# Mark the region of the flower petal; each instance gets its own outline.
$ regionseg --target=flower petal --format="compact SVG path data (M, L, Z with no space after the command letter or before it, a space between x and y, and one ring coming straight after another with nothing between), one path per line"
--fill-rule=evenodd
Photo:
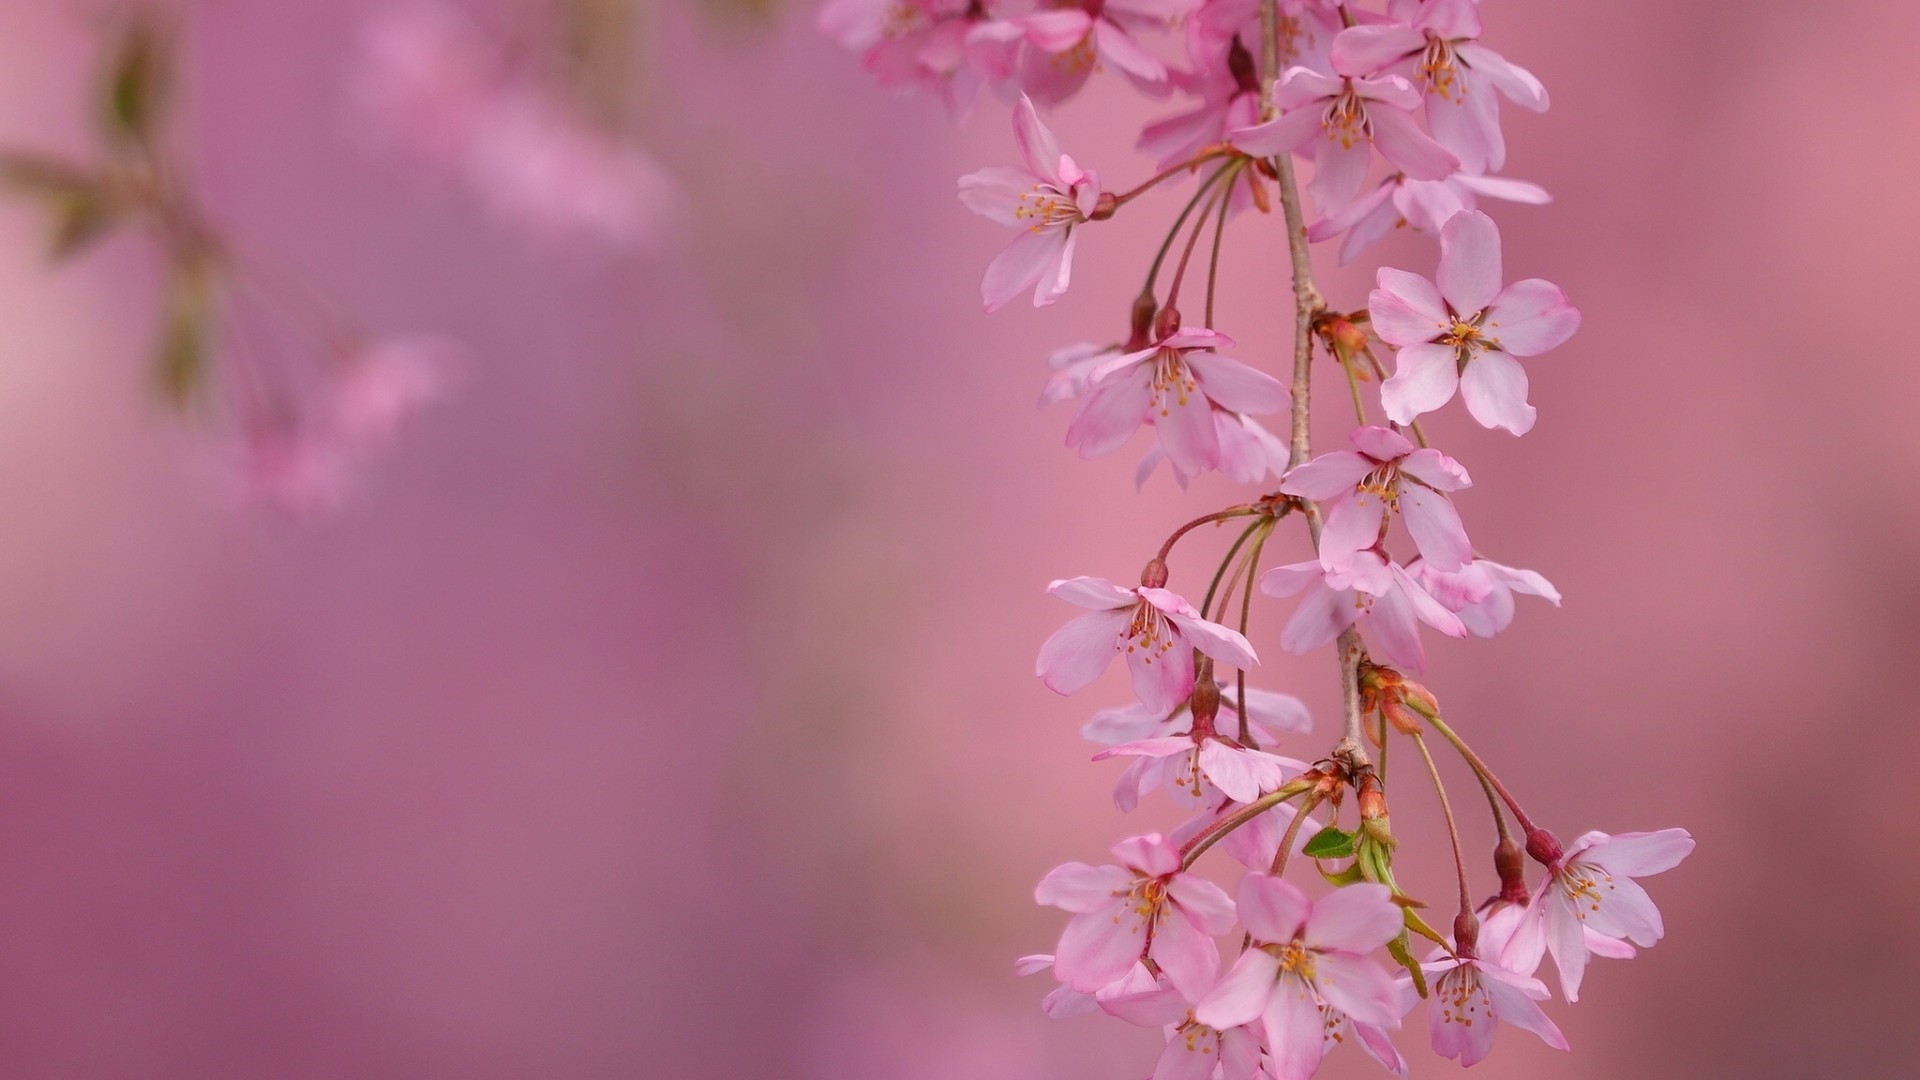
M1042 646L1036 664L1036 673L1049 688L1060 694L1072 694L1091 684L1102 674L1120 651L1121 640L1131 617L1126 610L1091 612L1071 620L1052 635Z
M1527 401L1528 384L1525 372L1519 362L1505 352L1490 350L1475 355L1460 375L1460 394L1470 414L1484 427L1506 430L1517 436L1526 434L1535 423L1537 412Z
M1396 370L1381 386L1382 407L1393 422L1407 425L1423 414L1439 409L1452 399L1461 381L1454 348L1441 344L1413 344L1400 349L1397 355Z
M1436 279L1441 294L1460 316L1470 318L1488 307L1501 290L1502 261L1499 231L1492 218L1478 211L1464 211L1448 221L1440 234L1441 252Z

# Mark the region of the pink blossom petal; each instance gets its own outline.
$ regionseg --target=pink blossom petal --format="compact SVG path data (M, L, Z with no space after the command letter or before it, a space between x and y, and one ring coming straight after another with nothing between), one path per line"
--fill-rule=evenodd
M1189 393L1182 386L1160 391L1157 409L1150 412L1161 446L1174 466L1191 475L1216 467L1219 460L1218 436L1213 424L1211 403L1200 393Z
M1057 267L1057 258L1068 241L1069 233L1057 230L1040 231L1024 231L990 263L982 283L981 294L985 311L997 311L1027 288L1035 286L1049 270Z
M1349 451L1334 451L1317 457L1287 472L1279 486L1282 492L1322 502L1344 495L1350 495L1358 484L1374 467L1374 463L1360 453Z
M1544 909L1543 919L1547 952L1551 954L1558 970L1563 996L1568 1003L1576 1003L1588 956L1584 941L1583 923L1563 898L1544 893L1535 902L1541 902ZM1509 945L1509 955L1514 954L1522 933L1517 930L1515 943Z
M1401 487L1400 507L1403 520L1424 560L1438 570L1455 570L1467 564L1472 559L1472 547L1458 512L1446 496L1416 484L1406 484Z
M1402 24L1382 24L1350 27L1341 31L1332 42L1330 56L1334 72L1347 76L1372 75L1421 52L1426 46L1426 35L1421 30Z
M1123 29L1112 21L1102 19L1094 23L1094 35L1099 55L1142 87L1151 90L1161 87L1167 80L1167 67L1143 48Z
M1049 688L1060 694L1072 694L1091 684L1103 673L1120 651L1120 641L1131 620L1131 614L1124 610L1093 612L1071 620L1052 635L1042 646L1036 665L1036 673Z
M1415 444L1403 435L1391 429L1372 424L1354 428L1349 437L1362 453L1378 461L1384 462L1407 457L1415 452Z
M1141 957L1145 948L1145 920L1137 917L1121 902L1109 909L1091 911L1075 915L1069 922L1056 950L1055 973L1063 982L1084 993L1093 993L1123 977Z
M1041 905L1058 907L1071 912L1080 913L1111 908L1117 895L1124 894L1135 877L1123 867L1109 865L1097 867L1078 862L1070 862L1052 869L1035 889L1035 902Z
M1233 928L1237 918L1236 909L1232 899L1216 884L1193 874L1181 873L1173 876L1168 882L1167 891L1186 918L1207 934L1223 934Z
M1534 1034L1551 1047L1565 1052L1569 1047L1564 1035L1536 1003L1549 997L1549 991L1539 980L1519 975L1483 963L1479 965L1484 987L1498 1020Z
M1100 761L1119 756L1159 758L1190 752L1194 746L1193 738L1183 734L1158 738L1143 739L1114 746L1095 754L1092 761Z
M1221 407L1238 412L1258 415L1282 411L1290 405L1290 395L1287 387L1276 378L1237 361L1214 354L1190 352L1183 356L1183 361L1194 376L1203 394Z
M1527 377L1520 363L1504 352L1490 349L1475 356L1460 375L1460 394L1470 414L1484 427L1506 430L1517 436L1525 434L1534 425L1537 412L1527 401Z
M1201 998L1194 1010L1194 1017L1200 1023L1221 1030L1252 1022L1261 1016L1274 992L1279 970L1279 959L1263 950L1253 949L1242 953L1224 978Z
M1377 596L1367 613L1363 629L1370 648L1390 665L1417 674L1425 671L1425 653L1419 638L1417 620L1409 598L1400 589L1389 589Z
M1537 112L1546 110L1550 103L1548 94L1543 84L1528 70L1512 63L1494 51L1477 42L1462 42L1456 48L1456 54L1475 75L1489 82L1514 103Z
M1310 947L1364 954L1382 946L1397 935L1405 924L1401 911L1391 900L1391 891L1379 884L1363 883L1338 889L1313 904L1310 917L1306 921L1306 942Z
M1191 693L1194 682L1194 668L1192 650L1188 642L1176 639L1165 649L1138 643L1127 643L1125 653L1133 690L1142 703L1150 708L1170 711Z
M1251 721L1259 725L1289 732L1302 733L1312 730L1312 718L1305 704L1299 699L1291 695L1248 686L1245 712ZM1223 699L1229 708L1240 711L1235 686L1230 683L1223 688Z
M1458 315L1470 318L1488 307L1501 290L1502 262L1499 232L1492 218L1478 211L1465 211L1448 220L1441 234L1441 253L1436 280L1440 292Z
M1281 644L1286 651L1301 654L1330 643L1343 631L1357 620L1361 613L1355 602L1355 594L1349 590L1337 591L1317 581L1298 604L1294 613L1282 631Z
M1373 133L1373 142L1388 161L1397 166L1408 177L1418 180L1439 180L1451 175L1461 167L1461 158L1421 130L1409 114L1396 109L1375 107L1369 110Z
M1543 353L1565 342L1578 329L1581 319L1579 311L1571 305L1565 293L1555 285L1542 279L1525 279L1506 286L1488 306L1486 332L1501 350L1515 356L1528 357Z
M1022 168L1007 166L991 166L963 176L958 181L959 198L968 209L1001 225L1025 229L1028 223L1017 215L1023 197L1034 189L1036 177Z
M1475 194L1532 205L1542 205L1552 202L1551 195L1539 184L1502 177L1462 175L1454 178L1454 182Z
M1471 486L1472 482L1470 475L1458 462L1437 450L1429 448L1421 448L1406 455L1399 465L1401 472L1411 476L1428 486L1443 492L1457 491Z
M1212 1080L1216 1067L1216 1039L1211 1036L1193 1037L1176 1030L1168 1039L1151 1075L1151 1080Z
M1497 1028L1494 1004L1483 981L1478 978L1471 963L1460 965L1442 974L1436 982L1428 1013L1430 1041L1435 1052L1445 1058L1458 1058L1462 1066L1471 1066L1484 1059L1491 1050Z
M1076 229L1069 228L1053 235L1065 237L1055 248L1053 256L1042 268L1037 280L1033 303L1036 308L1052 304L1065 294L1070 284L1072 260L1078 236Z
M1468 76L1462 79L1457 97L1450 98L1435 94L1427 98L1426 115L1435 140L1458 157L1462 170L1475 174L1496 171L1504 166L1506 149L1499 121L1497 99L1487 85Z
M1398 350L1395 373L1381 385L1382 407L1394 423L1410 424L1421 415L1437 410L1452 399L1461 382L1455 350L1444 344L1414 344Z
M1328 1005L1349 1015L1355 1023L1385 1028L1399 1027L1401 1011L1400 997L1391 977L1375 963L1361 956L1342 951L1322 953L1315 958L1314 984Z
M1228 134L1228 139L1235 148L1253 157L1273 157L1298 150L1309 140L1322 131L1322 124L1317 111L1304 108L1289 112L1272 121L1251 127L1232 130Z
M1638 878L1664 872L1678 865L1695 848L1695 842L1686 829L1672 828L1657 831L1616 834L1589 849L1581 858L1602 866L1614 874Z
M1073 48L1081 43L1093 29L1095 20L1086 12L1077 8L1064 8L1038 12L1022 20L1029 42L1044 52L1061 53ZM1055 147L1053 159L1049 159L1049 167L1059 154Z
M1193 922L1178 912L1162 907L1149 953L1181 995L1191 1000L1211 989L1218 975L1219 955L1215 941Z
M1387 517L1387 506L1381 499L1370 494L1353 493L1325 504L1326 517L1319 547L1322 565L1331 573L1343 572L1352 566L1357 554L1378 544L1380 534Z
M1510 567L1484 559L1477 561L1488 573L1514 591L1547 599L1557 607L1561 604L1561 595L1547 578L1535 571ZM1635 876L1641 876L1651 871L1627 871ZM1617 839L1639 834L1621 834Z
M1270 1057L1269 1070L1275 1080L1310 1080L1317 1070L1324 1055L1323 1012L1306 983L1297 977L1289 975L1275 985L1262 1017Z
M1308 67L1296 65L1287 69L1274 84L1273 100L1283 111L1291 111L1313 102L1322 102L1341 93L1345 85L1343 79L1315 71Z
M1066 445L1077 448L1082 457L1091 458L1111 452L1123 444L1148 420L1152 399L1151 372L1137 366L1133 371L1096 383L1067 429Z
M1258 659L1250 642L1238 632L1222 625L1188 615L1168 614L1170 618L1195 647L1224 666L1247 671L1258 665Z
M1377 286L1369 295L1369 315L1372 327L1386 342L1400 347L1430 342L1448 330L1451 323L1440 291L1428 279L1412 273L1392 268L1381 268L1376 274Z
M1244 877L1239 890L1238 914L1241 920L1256 940L1271 943L1286 943L1299 934L1316 910L1316 906L1300 889L1289 882L1259 872Z
M1361 140L1345 146L1336 132L1329 131L1327 136L1316 143L1314 156L1315 170L1307 185L1308 193L1323 213L1335 212L1351 203L1361 190L1371 163L1371 141Z
M1123 839L1111 849L1115 857L1123 864L1137 871L1145 877L1162 877L1177 872L1181 866L1181 858L1176 846L1159 833L1148 833Z

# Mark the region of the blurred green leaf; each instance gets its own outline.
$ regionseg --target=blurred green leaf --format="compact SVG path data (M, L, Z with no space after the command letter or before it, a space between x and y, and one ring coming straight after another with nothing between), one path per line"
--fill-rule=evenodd
M83 250L96 240L108 235L119 222L119 209L108 199L96 192L78 192L53 200L51 207L54 226L48 256L56 264Z
M180 409L190 403L204 384L209 367L214 301L214 292L210 271L190 266L179 269L170 285L154 366L156 387L170 405Z
M1303 849L1306 855L1319 859L1348 857L1355 853L1355 839L1353 835L1335 827L1330 826L1321 830L1308 840Z
M114 46L107 70L103 119L106 136L113 142L146 144L154 140L171 91L173 33L162 17L148 8L128 20Z

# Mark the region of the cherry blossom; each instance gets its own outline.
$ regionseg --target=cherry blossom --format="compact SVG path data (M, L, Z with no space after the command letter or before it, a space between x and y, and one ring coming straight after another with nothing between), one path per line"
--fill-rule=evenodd
M1358 451L1337 451L1322 455L1290 471L1282 481L1281 491L1319 501L1326 519L1320 542L1320 564L1329 572L1347 572L1360 552L1378 544L1393 514L1400 514L1427 564L1447 570L1459 569L1471 557L1472 547L1457 511L1444 493L1462 490L1472 484L1464 467L1435 449L1419 447L1395 430L1364 425L1349 434ZM1362 585L1376 595L1380 589Z
M1285 386L1271 376L1218 354L1217 350L1234 346L1230 338L1210 330L1178 328L1145 348L1110 359L1090 374L1090 389L1068 431L1067 443L1088 458L1116 450L1142 423L1152 425L1169 462L1182 476L1191 477L1229 462L1237 471L1256 466L1263 473L1269 464L1258 441L1244 445L1231 430L1232 414L1261 414L1284 410L1290 397Z
M1382 404L1391 420L1403 425L1448 403L1458 389L1474 419L1484 426L1522 435L1532 428L1537 411L1527 402L1527 377L1516 357L1533 357L1566 341L1579 327L1580 315L1557 286L1541 279L1527 279L1502 286L1500 238L1495 222L1482 212L1472 211L1456 215L1442 230L1437 283L1405 271L1382 267L1368 304L1373 326L1382 339L1399 348L1397 370L1381 387Z
M1267 156L1300 151L1313 142L1315 174L1306 189L1324 213L1347 207L1363 186L1374 148L1402 172L1417 179L1439 180L1459 168L1459 159L1419 129L1409 113L1421 100L1412 85L1401 77L1359 78L1327 76L1304 67L1293 67L1276 82L1272 97L1284 113L1276 120L1232 132L1232 144L1250 155Z
M1548 94L1535 76L1478 42L1482 27L1476 0L1426 0L1410 23L1383 23L1355 26L1342 31L1332 42L1331 59L1336 71L1344 75L1398 74L1414 78L1427 96L1425 113L1436 140L1458 155L1464 169L1477 173L1500 170L1505 160L1505 145L1499 124L1496 91L1515 103L1537 112L1548 109Z
M1197 1021L1219 1030L1260 1020L1275 1080L1305 1080L1317 1070L1326 1046L1324 1009L1336 1009L1357 1023L1381 1029L1397 1029L1403 1011L1391 977L1364 956L1400 934L1404 920L1387 887L1370 883L1347 886L1315 902L1290 883L1259 873L1244 878L1239 893L1239 915L1254 943L1212 990L1200 999L1193 1013Z
M1442 571L1424 561L1409 566L1409 571L1442 605L1455 612L1469 632L1483 638L1491 637L1510 626L1514 614L1516 593L1541 597L1559 607L1561 595L1545 577L1534 571L1510 567L1485 559L1475 559L1472 563L1455 571Z
M1080 0L1055 0L1042 10L1015 21L1026 38L1018 77L1021 88L1032 97L1049 104L1062 101L1080 89L1098 66L1105 65L1125 76L1136 88L1157 97L1169 90L1169 68L1134 38L1135 31L1171 25L1194 9L1200 0L1108 0L1084 5Z
M1031 101L1023 95L1014 108L1014 131L1025 162L1025 167L989 167L960 178L959 196L968 209L1005 225L1023 230L1015 241L990 264L982 286L982 298L987 311L996 311L1024 289L1033 286L1035 307L1051 304L1064 294L1069 284L1075 239L1074 227L1090 219L1100 204L1100 186L1095 174L1081 170L1071 157L1061 152L1053 133L1041 122Z
M1428 1017L1429 1034L1433 1049L1443 1057L1457 1058L1462 1066L1472 1066L1489 1054L1498 1025L1503 1022L1533 1033L1554 1049L1569 1049L1564 1036L1537 1004L1551 996L1545 985L1538 980L1469 955L1432 960L1421 967L1433 979ZM1411 978L1404 985L1411 990Z
M1678 865L1696 846L1686 829L1669 829L1613 835L1595 831L1584 834L1547 866L1549 878L1534 895L1528 914L1513 933L1504 955L1522 963L1538 954L1541 936L1557 967L1565 999L1575 1002L1591 948L1587 931L1608 939L1624 939L1644 949L1657 943L1665 933L1660 912L1635 878L1661 873Z
M1304 653L1333 641L1345 628L1358 624L1371 649L1390 664L1419 674L1425 670L1425 654L1417 630L1421 621L1449 636L1464 637L1467 631L1458 617L1436 601L1405 569L1374 550L1359 552L1347 572L1328 572L1318 560L1281 566L1265 572L1259 586L1268 596L1285 597L1305 593L1281 635L1281 646L1289 652Z
M1055 952L1054 969L1063 982L1082 992L1095 992L1122 978L1144 957L1151 958L1181 992L1190 998L1208 989L1217 974L1219 957L1213 936L1225 933L1235 922L1234 902L1219 887L1203 878L1182 872L1180 852L1158 833L1124 839L1112 849L1122 865L1093 866L1075 862L1054 868L1035 890L1036 902L1074 912Z
M1339 253L1339 262L1346 264L1373 243L1402 227L1437 235L1448 220L1461 211L1477 209L1479 198L1493 198L1533 205L1547 204L1552 199L1545 189L1528 181L1460 172L1439 180L1413 180L1397 172L1338 212L1324 216L1308 227L1309 241L1320 243L1345 234Z
M1238 632L1204 619L1179 595L1160 587L1123 588L1103 578L1083 577L1052 582L1048 592L1091 612L1067 623L1043 644L1035 669L1048 687L1061 694L1071 694L1097 680L1116 656L1126 656L1136 694L1146 707L1167 713L1192 692L1194 682L1193 649L1197 649L1224 665L1246 670L1258 663L1252 645Z

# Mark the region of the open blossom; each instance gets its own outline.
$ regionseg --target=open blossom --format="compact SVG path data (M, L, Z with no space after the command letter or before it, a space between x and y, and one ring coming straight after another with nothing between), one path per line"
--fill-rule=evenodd
M1261 576L1260 587L1267 595L1282 597L1305 593L1281 635L1281 646L1292 653L1304 653L1333 641L1343 630L1358 623L1372 651L1393 666L1417 673L1425 671L1425 655L1417 627L1422 622L1450 636L1463 637L1467 632L1458 617L1441 605L1404 569L1375 550L1359 552L1346 573L1328 572L1318 560L1275 567ZM1363 590L1358 581L1381 591Z
M451 341L430 337L380 339L349 355L333 381L330 406L332 429L349 442L366 445L389 438L403 420L421 406L440 396L460 363L460 351Z
M1052 303L1065 293L1070 281L1076 226L1090 219L1100 204L1100 188L1096 174L1080 169L1071 157L1061 152L1053 133L1041 122L1031 101L1023 95L1013 110L1014 131L1025 162L1024 167L988 167L959 179L959 197L970 210L1022 232L990 265L982 285L982 297L987 311L997 310L1027 287L1033 287L1035 307Z
M1049 688L1068 695L1092 683L1117 656L1126 656L1136 694L1147 708L1168 712L1192 692L1195 679L1192 652L1195 648L1226 666L1247 670L1258 661L1250 643L1238 632L1204 619L1187 601L1167 589L1154 587L1123 588L1102 578L1082 577L1052 582L1048 592L1091 612L1067 623L1043 644L1035 670Z
M1472 563L1455 571L1443 571L1423 561L1409 567L1409 571L1442 605L1455 612L1469 632L1480 637L1491 637L1510 626L1514 613L1516 593L1541 597L1559 607L1562 598L1551 582L1535 571L1510 567L1485 559L1475 559Z
M1098 1004L1092 994L1080 992L1063 983L1051 990L1042 1003L1042 1012L1050 1018L1058 1019L1098 1011ZM1055 958L1049 954L1033 954L1018 958L1015 965L1016 975L1026 976L1045 971L1053 971Z
M1477 208L1479 198L1494 198L1538 206L1552 201L1547 191L1535 183L1503 177L1476 175L1463 171L1439 180L1413 180L1397 172L1335 214L1326 215L1308 226L1308 240L1317 243L1345 234L1339 253L1339 263L1346 264L1373 243L1402 227L1437 234L1456 213Z
M1664 924L1657 907L1635 879L1673 869L1693 850L1695 843L1686 829L1670 829L1612 835L1595 831L1582 835L1548 866L1548 879L1535 894L1527 914L1513 934L1503 956L1514 967L1537 961L1542 942L1558 968L1563 994L1570 1003L1578 1000L1578 990L1591 949L1589 931L1607 939L1625 940L1643 948L1656 944L1664 934Z
M1443 229L1436 282L1398 269L1381 268L1368 304L1373 327L1383 340L1398 347L1396 373L1381 386L1382 405L1393 422L1403 424L1446 404L1458 390L1475 420L1485 426L1524 435L1534 424L1536 411L1527 401L1527 377L1516 357L1533 357L1566 341L1579 327L1580 314L1558 287L1542 279L1527 279L1502 286L1501 248L1497 226L1486 214L1473 210L1456 215Z
M1391 978L1365 955L1397 936L1405 923L1386 886L1369 883L1347 886L1315 902L1287 881L1252 873L1243 880L1239 895L1239 916L1254 941L1226 976L1199 1001L1193 1013L1197 1021L1219 1030L1259 1021L1263 1027L1274 1080L1305 1080L1316 1072L1325 1051L1326 1010L1337 1010L1355 1023L1381 1029L1398 1028L1403 1009Z
M1429 1034L1433 1049L1443 1057L1457 1058L1462 1066L1473 1066L1490 1052L1498 1024L1506 1023L1533 1033L1554 1049L1569 1049L1564 1036L1537 1004L1551 995L1541 981L1471 956L1441 958L1421 966L1433 980L1429 1008ZM1411 990L1411 978L1404 981L1405 990Z
M1500 170L1506 158L1495 90L1517 104L1537 112L1548 108L1548 93L1536 77L1480 43L1481 24L1477 0L1427 0L1410 21L1355 26L1342 31L1333 42L1330 56L1337 72L1348 75L1400 74L1413 79L1426 95L1426 116L1435 138L1460 158L1463 167L1475 173Z
M1173 735L1124 743L1095 754L1094 761L1123 756L1137 758L1115 791L1116 802L1124 812L1133 808L1141 795L1164 784L1180 803L1218 805L1220 795L1238 803L1250 802L1307 770L1307 765L1296 760L1243 746L1228 736L1207 733Z
M1083 992L1095 992L1121 979L1144 957L1150 958L1190 1000L1210 987L1218 971L1219 956L1213 937L1231 929L1236 919L1233 901L1219 887L1199 876L1182 872L1179 850L1157 833L1122 840L1112 851L1123 865L1092 866L1075 862L1054 868L1035 890L1036 902L1074 912L1055 953L1054 969L1063 982Z
M966 0L831 0L821 11L817 22L822 31L850 50L861 52L864 65L883 87L919 87L949 99L951 105L961 104L973 94L954 85L966 71L966 39L982 18L977 13L978 6Z
M1471 556L1471 545L1458 514L1445 494L1472 485L1467 471L1451 458L1431 448L1418 448L1400 433L1378 426L1362 426L1349 435L1358 450L1326 453L1291 470L1282 481L1281 492L1317 500L1326 515L1320 542L1321 565L1330 572L1347 571L1361 551L1374 547L1381 540L1392 514L1400 514L1426 563L1442 569L1459 569Z
M1376 146L1383 157L1408 176L1435 181L1458 169L1459 159L1418 128L1409 111L1421 101L1415 88L1401 77L1359 78L1327 76L1301 66L1288 69L1275 85L1273 95L1283 114L1271 122L1232 132L1232 143L1244 152L1261 157L1304 150L1311 142L1316 172L1306 188L1324 214L1343 208L1360 193Z
M1089 458L1115 450L1144 423L1153 426L1170 465L1187 478L1221 466L1229 449L1237 455L1245 452L1230 434L1223 443L1220 414L1260 414L1284 410L1290 398L1286 387L1273 377L1218 354L1217 349L1232 347L1232 340L1211 330L1178 328L1146 348L1110 359L1090 374L1090 390L1068 431L1067 442Z
M1024 93L1049 104L1060 102L1080 89L1101 64L1120 73L1142 91L1158 97L1169 90L1169 70L1164 63L1135 39L1136 31L1169 26L1195 8L1200 0L1107 0L1093 5L1072 0L1044 4L1041 10L1014 21L1024 35L1025 45L1017 78Z

